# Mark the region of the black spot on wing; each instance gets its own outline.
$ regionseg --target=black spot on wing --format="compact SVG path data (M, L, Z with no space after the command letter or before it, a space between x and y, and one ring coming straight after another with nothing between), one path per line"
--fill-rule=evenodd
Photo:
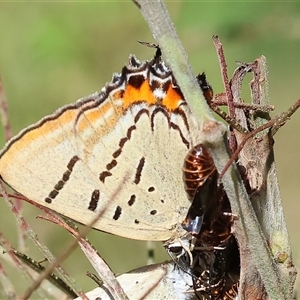
M109 170L110 170L116 166L117 164L117 162L114 158L111 162L106 165L106 169Z
M99 199L100 199L100 191L98 190L94 190L92 194L88 209L92 211L95 211L97 207Z
M100 181L104 183L106 178L113 175L112 174L112 173L108 171L104 171L100 173L99 177Z
M62 190L68 180L69 180L72 173L73 169L75 165L79 160L79 157L75 155L71 158L66 167L67 169L62 175L61 179L56 183L53 189L45 199L44 201L50 204L56 198L59 193L60 190Z
M145 77L142 75L133 75L135 76L131 76L128 81L128 85L130 85L134 87L136 89L140 89L141 85L145 82Z
M136 172L134 182L136 184L138 184L140 182L141 178L142 171L145 163L145 157L142 157L139 162L138 167L137 165Z
M137 196L133 194L133 196L132 194L128 202L128 205L131 206L135 203L136 197Z
M114 220L118 220L121 215L122 211L122 208L119 206L117 206L113 217Z

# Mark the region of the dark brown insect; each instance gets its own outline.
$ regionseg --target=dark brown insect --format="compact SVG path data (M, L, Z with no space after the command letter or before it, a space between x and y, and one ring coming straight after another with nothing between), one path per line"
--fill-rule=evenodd
M210 199L214 191L210 190L217 184L217 171L212 158L206 147L202 144L198 144L189 152L185 159L183 169L183 178L185 185L185 189L189 198L192 202L190 208L186 217L182 224L183 228L194 235L199 235L202 226L204 215L211 203Z
M224 300L234 299L237 294L237 288L240 272L240 265L239 250L235 239L232 234L229 239L223 244L223 249L206 250L201 249L202 243L197 239L196 249L192 251L194 262L192 268L192 273L193 277L195 294L201 299Z
M218 173L212 158L207 148L202 144L198 144L189 152L184 162L183 171L183 177L187 194L192 203L182 226L195 237L194 249L192 255L194 260L192 270L195 292L206 299L228 299L232 286L238 282L239 274L239 251L234 237L231 232L231 228L233 221L229 200L222 184L218 184ZM234 282L230 279L234 277Z
M212 157L206 147L202 144L197 144L188 154L184 162L183 171L183 177L187 194L192 203L185 219L182 224L183 228L199 239L203 245L212 247L222 245L231 235L232 218L230 214L231 211L229 201L223 188L222 184L218 185L218 173Z
M217 171L212 158L209 152L206 147L202 144L198 144L192 148L192 149L187 155L184 162L183 169L183 177L186 191L190 199L193 200L198 187L202 186L206 179L214 175Z
M203 72L196 77L199 85L202 91L204 97L208 103L213 99L213 95L214 95L212 87L208 82L206 78L206 74Z

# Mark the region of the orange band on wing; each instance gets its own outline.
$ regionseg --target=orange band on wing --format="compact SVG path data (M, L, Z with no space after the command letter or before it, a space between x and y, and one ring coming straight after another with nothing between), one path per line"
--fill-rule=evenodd
M125 109L135 102L139 102L141 101L145 102L149 104L155 104L157 101L156 97L154 96L152 91L151 90L149 83L146 79L138 90L135 86L133 86L128 84L126 88L123 96L123 100Z
M182 100L182 96L178 93L178 91L173 88L170 84L166 94L166 97L163 99L162 104L167 107L170 111L177 109L179 105Z

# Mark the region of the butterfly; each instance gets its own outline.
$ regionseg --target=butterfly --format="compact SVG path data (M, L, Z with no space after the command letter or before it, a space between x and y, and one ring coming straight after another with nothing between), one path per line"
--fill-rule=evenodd
M194 116L183 96L170 70L157 53L152 60L140 62L134 55L130 55L128 65L123 68L120 74L114 74L112 80L100 91L83 98L74 103L60 108L52 114L43 118L36 123L26 128L6 143L0 154L0 174L3 181L16 191L37 203L53 210L82 224L88 224L98 216L100 216L93 226L95 229L132 239L171 242L187 235L181 224L186 216L191 203L186 191L182 176L182 168L184 160L189 151L202 140L201 125Z
M141 267L116 277L129 299L168 299L185 300L194 299L194 293L192 287L192 279L190 275L184 272L179 268L175 266L173 261L162 263ZM90 299L98 299L108 300L112 299L106 287L98 287L86 293L87 297ZM80 297L75 299L77 300L81 299Z

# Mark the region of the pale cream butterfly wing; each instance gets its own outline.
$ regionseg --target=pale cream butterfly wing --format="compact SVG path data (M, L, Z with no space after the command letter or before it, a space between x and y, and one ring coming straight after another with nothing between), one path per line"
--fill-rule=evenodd
M158 299L186 300L193 299L195 295L193 288L192 276L179 269L172 261L163 263L142 267L123 274L117 277L118 280L128 298L136 300L145 299L145 300ZM111 295L107 292L107 288L98 287L91 291L86 292L86 296L91 300L99 299L104 300L112 300ZM82 299L79 296L76 300Z
M72 104L61 108L53 114L26 128L6 144L0 155L0 173L3 180L15 190L38 203L81 223L88 224L101 212L101 216L94 226L97 229L125 237L142 240L169 241L179 238L185 234L181 226L190 205L184 186L182 176L182 165L187 152L201 140L200 126L195 119L175 82L171 72L158 57L149 62L140 62L131 55L128 67L124 67L121 74L114 75L113 80L99 93L95 93Z

